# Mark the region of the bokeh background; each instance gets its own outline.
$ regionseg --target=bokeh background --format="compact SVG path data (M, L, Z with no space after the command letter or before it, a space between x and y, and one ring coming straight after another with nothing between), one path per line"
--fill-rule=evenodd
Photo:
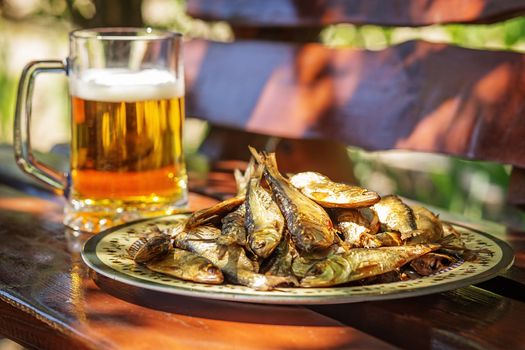
M185 0L0 0L0 143L6 150L12 139L12 127L17 84L21 71L27 62L38 59L61 59L67 56L67 34L70 30L81 27L108 26L124 23L131 26L150 26L183 32L188 37L201 37L221 41L234 41L232 31L226 23L207 23L191 18L185 14ZM383 193L397 193L470 218L502 221L517 228L525 228L525 215L517 209L506 205L506 195L511 167L485 162L475 162L428 154L396 151L371 153L349 147L349 155L352 159L356 178L365 186ZM327 26L318 39L329 46L364 48L370 50L378 50L413 39L449 43L464 47L525 52L525 17L518 18L489 25L446 25L415 28L342 25ZM58 75L39 78L35 89L32 137L34 147L44 153L52 150L54 145L67 143L69 139L69 110L65 77ZM205 123L192 120L189 114L185 138L190 166L199 166L197 149L208 128ZM17 345L5 340L0 345L1 349L18 349Z

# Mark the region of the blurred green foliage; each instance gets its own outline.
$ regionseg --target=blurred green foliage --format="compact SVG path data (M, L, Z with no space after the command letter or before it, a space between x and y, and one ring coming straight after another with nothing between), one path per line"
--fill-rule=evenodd
M519 17L492 24L486 24L482 25L474 24L467 25L461 24L435 25L419 27L383 27L371 25L358 26L350 24L339 24L326 27L321 34L321 41L330 46L362 48L370 50L381 50L387 47L411 40L421 40L454 44L460 46L477 49L508 50L525 52L525 17Z
M17 86L17 80L8 75L5 69L0 69L0 139L0 143L3 141L8 140L10 136L11 128L10 122L12 121L12 115L14 112L14 105ZM5 67L5 50L0 50L0 68ZM3 48L7 47L0 42Z
M361 185L378 191L382 194L394 193L456 213L460 213L472 219L482 219L496 221L502 221L516 228L525 228L525 213L505 203L506 194L508 189L510 166L490 162L474 161L440 155L399 151L379 152L368 152L354 148L349 148L349 154L353 163L355 176Z

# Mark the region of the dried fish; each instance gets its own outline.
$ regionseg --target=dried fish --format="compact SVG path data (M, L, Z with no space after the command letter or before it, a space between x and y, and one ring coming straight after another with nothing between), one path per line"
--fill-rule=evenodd
M316 203L305 196L288 182L278 171L274 152L268 155L258 153L253 148L249 148L258 163L265 166L264 175L272 191L275 200L284 216L287 227L291 234L293 242L300 253L309 254L318 252L327 249L333 244L335 239L333 225L330 218L324 209Z
M246 211L245 202L236 209L230 213L225 216L221 221L222 224L221 235L218 239L218 243L224 245L236 244L242 246L246 246L246 236L245 219Z
M260 177L254 177L249 182L247 190L245 206L246 206L246 231L250 250L261 258L266 258L272 253L281 240L285 223L284 218L277 204L273 201L271 196L260 184ZM262 167L260 172L262 174Z
M377 193L358 187L334 182L319 173L305 172L294 175L288 180L279 172L274 153L259 153L250 147L253 157L244 173L235 171L238 193L235 197L194 213L184 221L162 224L163 229L149 223L145 230L138 232L140 238L129 247L128 253L132 259L154 271L190 281L218 284L224 281L247 286L257 290L270 290L278 286L327 287L355 281L359 284L382 283L417 278L437 272L450 266L460 259L477 259L479 254L491 252L483 249L474 251L467 248L455 228L439 220L438 216L427 209L419 206L410 207L394 194L380 198ZM264 187L264 181L269 185L269 189Z
M380 200L380 196L376 192L370 191L362 187L333 182L327 177L321 174L314 172L304 172L293 175L290 179L290 183L308 197L324 207L333 208L351 208L366 207L375 204Z
M376 193L360 187L334 182L324 175L314 172L303 172L293 175L290 179L290 183L308 197L324 207L333 208L353 208L370 206L380 200L380 196Z
M186 223L186 228L189 229L199 226L209 224L215 222L220 222L221 218L243 203L245 200L245 196L236 196L223 201L216 204L211 207L196 211L189 217Z
M312 267L314 265L322 260L323 259L307 258L303 257L299 255L294 258L292 262L292 269L293 275L297 276L299 278L304 278L307 274L307 273Z
M212 264L208 259L188 251L176 248L161 259L152 261L146 263L146 267L151 270L181 279L200 283L215 284L221 284L224 279L223 275L220 269Z
M412 206L412 210L415 216L417 230L412 232L414 233L406 240L407 244L411 244L430 243L436 242L442 238L444 234L442 224L437 216L429 210L423 207L419 206Z
M163 256L169 252L173 248L169 236L162 234L158 234L156 235L152 235L149 237L142 237L135 241L131 244L127 251L129 256L137 263L143 263Z
M419 274L423 276L427 276L446 269L459 260L454 257L449 255L431 252L422 256L411 261L410 266Z
M359 208L357 209L362 216L367 220L368 224L369 233L373 235L377 234L380 230L381 228L381 224L379 220L379 218L376 212L371 209L367 207L368 208Z
M393 270L400 267L414 259L431 251L438 249L440 246L436 244L426 244L422 245L414 245L395 247L384 247L372 249L360 248L351 249L348 253L332 255L323 260L316 263L309 269L305 276L300 282L301 287L327 287L382 274Z
M292 264L293 260L297 255L297 253L291 242L290 235L286 230L284 236L280 243L272 254L265 262L261 267L261 272L267 275L280 276L293 276L292 268Z
M211 226L200 226L190 230L184 230L175 237L174 243L177 247L191 251L208 259L216 266L220 268L224 275L230 282L248 286L257 290L270 290L276 286L284 284L297 285L296 277L290 276L285 277L275 276L265 276L257 272L259 267L257 263L247 257L243 248L237 245L221 246L216 241L221 233L219 229Z
M388 232L384 232L378 233L375 237L376 239L381 242L381 246L399 246L404 244L404 242L401 238L401 234L399 232L395 232L387 231Z
M402 234L406 234L417 229L414 213L413 213L411 208L404 203L400 198L394 195L387 195L389 196L382 197L380 201L371 207L377 214L381 223L382 231L396 231Z
M375 231L376 227L370 228L370 222L356 209L339 209L334 211L335 222L337 222L336 227L343 235L345 242L354 247L374 248L382 245L380 241L375 236Z
M441 222L443 230L443 235L445 236L452 235L459 238L461 236L459 232L449 223L445 222Z

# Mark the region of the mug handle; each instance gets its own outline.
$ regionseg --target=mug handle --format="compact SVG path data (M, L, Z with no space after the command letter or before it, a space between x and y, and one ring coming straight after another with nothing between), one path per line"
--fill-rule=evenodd
M18 87L14 124L14 135L13 133L15 158L18 165L23 171L37 179L54 188L60 194L64 194L67 187L66 175L38 161L32 153L30 137L30 125L32 106L31 102L33 93L34 81L37 75L44 72L50 72L55 73L62 72L67 73L66 65L63 61L57 60L44 60L40 61L33 61L26 65L22 73Z

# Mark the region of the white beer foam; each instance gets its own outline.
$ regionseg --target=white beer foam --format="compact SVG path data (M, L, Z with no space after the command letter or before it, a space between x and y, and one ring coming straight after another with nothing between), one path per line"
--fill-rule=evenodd
M109 69L91 69L83 71L79 76L70 76L70 89L71 95L87 100L106 102L128 102L174 98L184 96L184 83L182 79L176 79L173 74L167 71L153 69L149 69L138 71L126 70L128 69L107 68Z

